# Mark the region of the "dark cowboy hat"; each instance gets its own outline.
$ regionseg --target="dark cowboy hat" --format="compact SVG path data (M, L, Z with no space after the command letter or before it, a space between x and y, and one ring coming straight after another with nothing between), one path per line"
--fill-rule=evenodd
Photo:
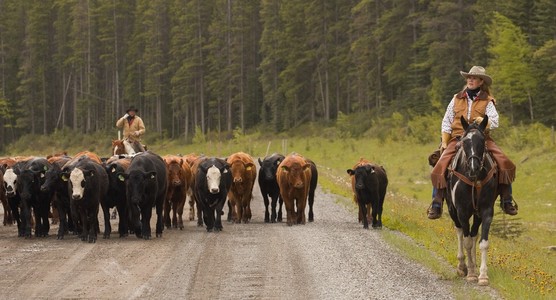
M129 113L129 111L135 111L137 114L138 110L136 107L132 106L130 106L126 111L126 113Z

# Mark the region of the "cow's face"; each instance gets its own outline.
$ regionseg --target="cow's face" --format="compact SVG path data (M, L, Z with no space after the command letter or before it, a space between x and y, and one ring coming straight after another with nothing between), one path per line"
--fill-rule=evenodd
M374 167L370 165L366 164L367 165L358 166L355 170L349 169L347 170L348 174L349 174L355 177L355 189L360 190L365 188L365 182L369 175L376 173L375 172Z
M178 186L182 185L182 180L185 176L183 168L182 169L181 164L182 162L174 161L173 161L167 165L168 182L173 186Z
M14 171L14 170L10 168L11 169L7 169L4 175L4 183L7 197L11 197L15 196L17 185L17 175Z
M272 181L276 180L276 174L278 167L282 161L281 159L266 159L262 161L259 160L261 167L263 178L267 181Z
M46 192L52 189L60 179L60 170L57 170L53 168L52 168L45 172L45 178L44 182L41 186L41 190L42 192Z
M282 172L285 172L288 176L291 185L295 188L296 188L300 189L305 187L304 172L309 169L310 169L310 164L307 163L302 165L298 163L294 163L288 166L285 165L280 168L282 168Z
M231 165L230 167L233 180L234 183L242 183L243 181L243 177L246 172L250 172L255 168L254 164L250 163L245 164L241 161L234 161Z
M146 192L148 186L152 185L152 183L156 181L156 172L144 172L136 170L128 174L121 174L123 175L118 177L126 182L127 192L128 197L133 205L132 204L132 208L135 207L141 203Z
M72 192L72 199L76 200L80 200L82 199L85 192L86 181L85 174L81 169L77 168L74 168L70 174L70 178L69 178L71 190Z
M25 199L30 198L33 193L33 188L37 181L36 174L33 172L29 170L24 170L18 174L17 180L18 182L17 187L17 191L22 199Z
M222 173L227 173L228 171L225 167L222 172L214 165L207 169L207 174L206 176L208 189L210 193L214 194L218 194L220 191L220 183L222 175Z

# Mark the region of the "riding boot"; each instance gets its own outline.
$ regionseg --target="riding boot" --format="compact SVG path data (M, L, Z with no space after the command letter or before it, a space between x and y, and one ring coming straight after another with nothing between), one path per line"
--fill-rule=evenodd
M507 184L499 184L499 192L501 201L500 205L504 212L505 213L511 215L515 215L518 213L518 209L517 202L514 207L514 202L515 202L512 196L511 185Z
M428 218L431 219L437 219L441 217L442 213L442 206L446 191L446 188L438 189L434 188L433 191L433 200L428 210Z

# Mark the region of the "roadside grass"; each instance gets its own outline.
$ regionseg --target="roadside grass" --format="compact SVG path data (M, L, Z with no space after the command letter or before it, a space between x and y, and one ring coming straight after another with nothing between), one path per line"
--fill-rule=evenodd
M162 155L195 153L223 157L238 151L246 152L257 158L276 152L285 154L296 152L315 160L319 169L319 183L323 189L340 196L336 201L353 211L353 221L357 223L357 210L353 201L349 178L346 172L362 157L384 166L389 178L388 194L384 203L383 224L387 229L383 231L384 238L409 257L427 266L439 274L441 278L454 281L457 287L467 284L455 275L457 243L455 232L445 204L443 218L433 221L426 219L426 211L431 199L430 169L426 158L438 145L414 143L408 141L383 138L355 138L297 137L291 138L263 137L259 134L245 135L234 133L232 138L222 142L201 137L197 144L186 144L182 141L158 139L149 144L149 149ZM502 297L509 299L556 299L556 251L550 249L556 245L556 190L553 186L556 167L556 149L552 146L512 148L499 141L498 143L518 167L517 179L513 186L513 193L519 205L519 215L512 217L503 214L497 203L494 220L490 231L489 266L490 286L496 289ZM65 150L71 155L85 149L96 152L103 157L110 154L110 143L100 134L83 138L78 143L70 142L64 132L44 138L30 138L9 146L3 155L45 155ZM476 299L489 298L479 289L474 289L473 295L462 294L460 299ZM395 231L405 234L410 240L396 236Z

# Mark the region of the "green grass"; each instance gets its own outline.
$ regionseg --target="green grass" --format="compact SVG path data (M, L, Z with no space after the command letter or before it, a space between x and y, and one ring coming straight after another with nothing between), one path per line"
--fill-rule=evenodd
M386 228L383 234L386 240L407 256L431 268L442 278L454 281L457 288L464 280L455 276L456 256L456 237L451 220L446 212L441 219L432 221L426 218L426 211L431 199L430 168L427 162L427 157L437 144L415 144L406 140L369 138L360 139L346 138L339 139L318 137L302 138L264 138L257 134L250 136L236 134L233 139L223 142L210 141L199 144L185 144L178 141L158 140L149 145L150 149L162 155L195 153L223 157L238 151L244 151L256 158L275 152L285 153L296 152L314 160L319 168L319 184L329 192L339 195L337 202L352 210L356 220L356 208L351 200L352 195L346 170L351 167L362 157L384 166L389 178L388 194L384 204L383 223ZM556 299L556 251L547 250L549 246L556 246L556 190L553 186L556 163L556 151L553 145L544 145L531 147L514 147L498 142L517 166L517 179L513 186L513 194L519 205L519 214L514 217L505 216L497 206L490 236L489 263L490 286L496 289L505 299ZM34 149L43 149L41 153L25 148L25 142L7 149L9 154L25 154L44 155L60 151L62 147L48 138L46 144L34 146ZM87 139L85 148L104 156L109 156L109 143L96 144ZM479 288L471 295L456 296L462 299L482 299L486 296ZM71 155L83 149L79 144L66 143L74 147L63 147ZM407 238L401 238L395 232L403 233Z

